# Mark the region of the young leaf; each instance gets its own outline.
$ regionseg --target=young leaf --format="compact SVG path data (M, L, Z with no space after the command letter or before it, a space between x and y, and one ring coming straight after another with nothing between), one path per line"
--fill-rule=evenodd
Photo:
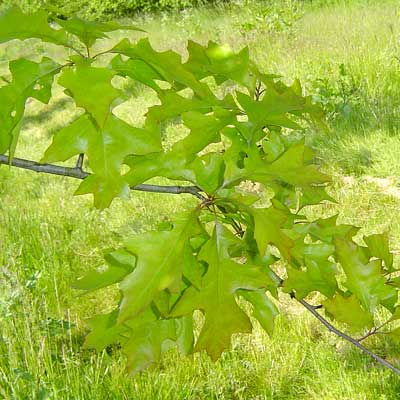
M250 291L241 290L239 293L245 300L252 304L253 308L253 315L258 321L262 327L271 337L273 333L275 319L279 312L279 311L275 304L271 301L267 295L264 290Z
M0 43L6 42L10 40L17 39L23 40L33 38L38 38L43 41L65 46L70 47L70 45L65 31L52 29L48 23L48 17L47 13L41 10L31 14L25 14L17 7L15 6L0 14Z
M110 114L112 104L120 95L120 91L114 88L111 83L111 79L115 76L116 73L106 68L99 68L83 65L78 65L74 68L65 69L59 79L59 84L66 88L73 98L77 106L85 109L94 119L100 128L103 128Z
M87 21L75 17L65 20L57 19L58 24L62 26L67 32L72 34L78 37L81 42L88 48L92 47L96 40L98 39L109 38L105 33L117 30L134 30L143 32L145 31L141 29L132 25L121 25L115 22L109 22Z
M355 295L345 297L338 293L333 299L329 299L321 303L332 317L339 322L347 324L352 330L358 332L366 328L371 328L373 324L372 314L362 309L359 301Z
M384 277L381 272L381 260L374 260L369 262L362 249L353 242L340 238L336 238L334 242L338 259L342 266L346 275L347 279L345 283L346 287L358 298L364 308L370 312L374 312L377 306L381 304L390 309L394 310L394 306L397 300L397 292L394 288L387 285Z
M205 321L195 346L195 351L206 350L212 359L216 360L225 349L229 347L231 335L240 332L251 332L252 326L248 317L238 305L235 298L235 294L239 289L254 290L265 287L269 280L259 267L246 264L242 265L232 261L228 250L237 241L229 231L219 223L216 223L212 238L203 246L199 254L199 259L207 262L208 268L199 291L192 287L187 289L172 312L172 316L186 315L196 309L201 309L205 315Z
M139 314L148 306L158 293L167 288L175 292L180 290L183 271L184 254L190 238L201 232L197 219L197 210L187 215L183 215L181 219L174 221L174 228L170 231L157 231L138 235L126 243L126 248L133 254L137 255L137 262L135 270L130 274L121 282L120 287L123 293L123 297L120 305L119 322L123 322L132 318Z
M68 126L64 128L55 135L52 143L46 152L42 160L44 162L65 161L75 155L83 153L88 155L89 164L94 173L83 181L76 193L80 194L93 193L95 198L95 206L102 208L108 207L115 196L127 197L129 190L129 186L126 180L121 175L120 169L126 156L133 154L145 154L160 150L161 146L159 137L146 130L132 127L112 114L110 114L101 128L93 123L93 119L89 115L84 114Z
M7 85L0 87L0 101L1 105L0 112L0 154L9 150L11 159L13 157L19 135L20 128L25 109L25 105L28 98L34 98L44 103L48 102L51 96L51 89L55 73L59 72L61 66L48 58L44 58L38 63L24 59L14 60L9 63L9 67L12 77L11 82Z

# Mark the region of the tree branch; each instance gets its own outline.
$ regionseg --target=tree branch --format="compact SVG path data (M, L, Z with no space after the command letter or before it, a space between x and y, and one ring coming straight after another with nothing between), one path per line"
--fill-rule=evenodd
M17 158L14 157L10 164L9 157L0 154L0 164L4 164L41 173L70 177L78 179L84 179L90 175L89 173L81 170L79 163L77 167L66 167L50 164L42 164L34 161ZM158 193L181 194L190 194L203 201L207 200L206 197L201 194L201 189L195 186L166 186L160 185L140 184L131 187L131 190Z
M400 369L391 364L387 361L374 353L360 343L359 340L355 339L341 331L335 327L316 310L320 307L316 306L310 304L303 299L300 300L296 298L294 293L291 291L290 296L295 299L301 304L316 318L331 332L352 344L371 357L376 361L385 367L391 370L398 375L400 375ZM271 269L272 272L279 281L281 285L284 281L276 272ZM384 324L376 328L376 330L380 329Z
M400 370L388 362L384 359L374 353L361 344L360 342L334 327L331 323L315 310L314 306L313 306L304 300L298 300L299 304L300 303L331 332L344 339L348 341L365 353L372 357L376 361L385 367L391 370L398 375L400 375Z

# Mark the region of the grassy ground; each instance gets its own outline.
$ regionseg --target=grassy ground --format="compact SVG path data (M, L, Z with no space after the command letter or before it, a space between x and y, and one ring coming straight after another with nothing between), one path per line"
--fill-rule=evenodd
M119 243L124 236L150 228L193 199L156 194L134 193L130 202L116 201L110 209L100 212L93 209L89 197L74 198L71 194L78 183L65 179L0 168L0 398L11 399L304 399L398 399L400 395L400 380L331 335L308 315L284 298L274 338L268 338L258 327L253 334L235 337L232 350L213 365L203 353L184 360L172 351L157 368L132 378L124 373L124 361L117 348L100 354L80 348L86 331L85 317L109 309L116 294L112 291L82 297L70 287L71 281L88 269L102 264L102 251ZM399 4L395 1L329 1L299 6L297 2L283 0L270 7L271 2L238 1L229 8L201 9L176 15L147 17L144 22L158 48L172 47L184 53L185 40L229 42L236 49L247 44L258 63L266 70L301 79L306 87L327 110L332 133L324 136L311 132L308 137L335 178L331 191L340 203L309 212L329 214L339 211L341 220L364 226L363 233L389 230L393 249L400 251L399 182L400 170L400 64L397 58L400 54ZM35 159L49 141L53 133L75 115L71 106L60 93L54 102L44 108L31 103L18 155ZM135 107L141 111L154 99L139 87L126 87L136 93ZM14 45L0 48L0 61L31 50ZM372 341L367 344L382 356L393 351L392 344ZM121 108L120 113L136 123L139 117ZM396 352L391 361L399 364L400 356Z

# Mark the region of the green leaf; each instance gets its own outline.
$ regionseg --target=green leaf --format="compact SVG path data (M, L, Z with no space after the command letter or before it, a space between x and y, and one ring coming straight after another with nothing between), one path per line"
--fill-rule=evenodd
M0 87L0 101L1 105L0 112L0 154L9 150L11 158L13 157L18 139L21 125L25 110L25 105L28 98L34 98L44 103L48 102L51 96L51 89L55 73L59 72L60 66L49 58L44 58L38 63L24 59L14 60L9 63L9 67L12 77L11 82L7 85Z
M385 336L387 335L396 342L397 345L400 341L400 327L398 327L388 332L385 332ZM378 336L382 336L384 335L380 335Z
M262 327L268 334L268 335L272 336L274 328L274 322L276 317L279 313L279 311L275 304L271 301L267 295L264 290L251 291L247 291L241 290L239 292L242 297L253 305L253 315L258 321Z
M278 134L274 132L270 132L267 139L262 142L262 147L265 153L265 160L269 162L272 162L276 160L285 150L285 146L282 140L281 139L281 135Z
M118 308L107 314L98 315L88 320L87 322L91 330L91 332L87 335L85 340L84 347L89 348L93 348L99 351L104 349L108 346L123 339L122 333L123 334L130 330L125 326L121 325L117 325Z
M310 186L301 188L301 194L299 202L299 207L300 211L303 207L310 205L316 205L320 204L324 200L336 203L336 200L331 197L326 191L326 187L316 186Z
M152 364L160 361L162 355L167 348L164 347L168 342L177 340L175 320L164 320L156 319L149 310L128 322L131 331L130 336L122 348L127 357L127 369L132 375L147 368Z
M392 315L388 321L389 322L395 321L400 319L400 307L396 307Z
M263 159L259 155L252 153L245 160L245 174L246 178L263 183L267 185L273 181L282 181L298 187L302 187L321 184L329 182L330 178L319 171L317 166L309 161L310 153L310 149L304 146L303 141L292 146L287 150L277 159L274 162L270 163Z
M322 302L323 305L328 313L338 322L347 324L352 330L358 332L366 328L371 328L373 325L373 319L371 314L361 308L359 301L355 295L345 297L338 293L334 298Z
M133 374L146 368L160 360L162 354L176 341L178 341L178 346L186 346L186 350L190 352L189 345L189 337L190 321L186 320L168 320L158 319L149 307L142 314L122 325L117 323L118 309L104 315L99 315L87 321L92 332L86 337L85 348L94 348L99 352L110 345L118 343L122 345L122 350L127 357L127 370Z
M334 215L327 218L322 218L312 222L308 224L303 224L295 226L295 230L299 233L304 235L309 234L313 240L320 240L326 243L333 243L335 238L342 238L350 239L354 237L360 229L352 225L337 224L338 215Z
M254 127L254 130L263 128L267 126L273 126L286 127L292 129L301 129L301 127L295 122L287 117L287 114L296 111L302 111L306 102L303 97L296 94L292 91L288 90L282 93L278 93L273 87L268 87L261 101L254 100L249 96L243 93L237 93L238 101L248 116L251 123Z
M58 81L60 85L67 89L67 93L73 97L77 106L85 109L94 119L100 128L104 126L111 112L112 104L120 95L120 91L114 88L111 83L111 79L117 74L115 72L105 68L92 67L82 63L74 68L69 68L64 70Z
M230 247L238 241L222 224L216 223L212 238L203 246L199 254L199 259L207 262L208 268L199 291L192 287L187 289L172 312L172 316L186 315L197 309L201 309L205 315L205 321L195 346L195 351L206 350L213 360L217 359L225 349L229 347L231 335L240 332L251 332L252 327L249 318L238 305L235 299L235 294L238 289L255 290L264 287L269 283L269 279L259 267L246 264L242 265L232 261L229 252Z
M108 22L88 21L82 20L76 17L65 20L57 19L58 24L62 26L67 32L72 34L78 37L80 41L88 47L91 47L97 39L109 38L105 33L117 30L132 30L144 32L143 30L132 25L121 25L115 22Z
M335 252L335 248L332 244L322 243L305 243L302 240L302 236L295 235L296 241L295 245L291 251L291 253L298 265L302 265L305 263L306 259L310 260L323 261L327 261L329 257L333 257Z
M196 159L197 154L211 143L217 143L220 139L220 131L231 121L232 117L231 113L219 113L217 109L213 115L205 115L195 111L184 113L182 118L186 126L190 129L190 133L185 137L175 143L170 151L150 155L143 157L132 157L126 162L132 169L126 176L127 181L132 185L136 185L144 182L149 179L157 176L161 176L173 179L187 180L197 184L195 175L196 161L193 166L189 165ZM202 171L199 176L203 184L205 176L200 176L207 173ZM219 166L222 168L222 159Z
M72 286L73 288L87 291L91 291L106 287L121 281L126 276L132 272L136 263L136 257L124 250L118 250L107 255L108 266L107 269L91 271L83 277L75 281Z
M384 261L387 271L393 271L393 255L389 249L389 240L387 234L372 234L374 235L365 236L363 238L369 249L371 256L376 257Z
M157 92L160 92L160 88L156 81L164 79L150 66L142 60L139 59L135 60L129 59L124 62L121 55L117 55L111 62L111 66L114 71L119 75L130 78L136 81L140 82L149 87L153 89ZM182 96L175 95L174 95L178 97Z
M189 244L190 238L201 232L197 219L198 210L186 215L184 215L179 219L174 222L174 228L170 231L158 231L137 235L126 243L126 249L137 256L137 262L135 270L130 274L121 282L120 286L123 296L120 306L119 321L123 322L136 316L148 306L158 293L168 288L170 291L175 292L180 290L182 276L184 268L183 262L186 249Z
M340 238L336 238L334 242L338 259L342 266L346 275L346 280L345 285L359 300L364 308L372 313L380 303L392 310L397 300L397 291L392 287L386 285L386 281L382 273L381 261L377 260L369 261L362 249L353 242Z
M191 316L186 316L181 318L175 319L176 325L177 345L182 354L187 355L191 354L193 350L194 343L193 324L193 320Z
M189 40L188 47L189 58L184 66L193 73L198 79L202 79L208 76L213 76L219 85L228 80L232 80L244 85L251 90L255 85L255 77L251 75L249 57L249 52L247 47L243 48L239 53L235 54L228 45L221 46L211 41L206 48L195 42Z
M223 157L220 153L208 153L203 156L198 158L191 164L189 168L194 170L197 185L209 194L213 193L223 184L225 167Z
M268 245L272 244L278 248L282 257L289 261L291 258L291 250L294 245L293 241L283 230L285 224L288 220L288 214L281 210L272 206L268 208L255 208L251 210L254 220L254 237L257 243L260 254L263 255Z
M24 14L19 8L15 6L0 14L0 43L6 42L10 40L17 39L23 40L33 38L38 38L43 41L65 46L70 47L67 36L64 30L56 30L51 28L48 23L48 17L47 13L43 11L39 11L29 14Z
M126 38L113 48L113 52L122 54L127 56L134 60L139 59L145 62L157 72L162 78L164 80L175 86L177 85L181 88L191 88L198 97L202 98L215 99L214 95L207 84L200 82L182 63L181 56L173 51L157 52L151 46L147 38L141 40L133 45L132 45Z
M176 117L182 117L189 112L195 112L203 114L209 113L213 110L213 106L218 106L219 101L212 102L203 100L196 97L188 98L176 93L176 91L171 89L172 90L159 90L158 95L161 105L156 105L150 108L147 114L146 125L154 126L154 125L158 126L162 122L169 120Z
M286 280L284 281L283 286L287 292L295 291L296 297L298 299L302 299L312 292L316 291L321 293L329 298L332 298L338 288L335 276L337 273L336 265L328 261L319 260L315 260L306 257L305 264L305 268L300 270L295 269L288 266L286 268L288 276Z
M89 164L94 173L83 181L76 193L80 194L93 193L95 197L95 206L99 208L106 208L115 196L127 197L129 192L129 186L126 180L121 175L121 167L127 155L135 154L145 154L160 150L160 139L151 132L138 128L133 127L111 114L107 119L103 127L99 128L88 114L84 114L71 124L64 128L55 135L52 143L43 157L42 162L66 161L75 155L83 153L88 155Z

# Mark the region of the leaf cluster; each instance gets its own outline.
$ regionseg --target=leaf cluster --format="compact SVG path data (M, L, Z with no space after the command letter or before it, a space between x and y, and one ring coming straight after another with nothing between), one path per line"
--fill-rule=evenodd
M81 112L75 120L56 133L41 161L48 163L62 162L84 154L91 172L78 188L76 194L93 194L95 207L106 208L117 197L128 198L129 188L159 177L189 183L198 189L200 201L194 208L185 210L157 230L140 234L126 240L124 246L106 254L107 269L91 272L74 283L77 289L91 291L118 284L121 294L119 302L111 313L94 317L89 323L92 330L85 344L100 350L117 341L127 355L129 371L136 372L157 361L172 346L176 346L185 354L204 350L215 360L228 348L233 334L250 332L256 320L271 335L280 297L285 292L300 300L313 293L319 293L326 314L357 333L373 328L377 311L384 308L394 315L387 323L397 319L398 282L386 235L365 236L363 246L353 240L359 228L337 223L337 216L309 221L302 213L304 208L334 200L325 192L331 178L321 172L313 151L304 142L304 126L311 123L324 129L321 110L303 92L298 80L288 87L276 76L264 73L252 62L247 47L235 54L230 48L211 42L206 46L189 41L186 60L173 51L157 52L146 37L135 42L125 39L106 52L93 55L93 45L113 30L138 28L110 23L87 22L76 18L49 23L46 13L24 14L16 7L0 15L0 42L36 38L68 49L70 54L62 65L46 57L39 62L22 59L9 61L10 74L0 88L0 153L8 153L11 161L16 148L27 99L32 98L45 103L50 100L53 82L60 84ZM148 109L141 126L133 126L115 115L115 107L126 99L114 83L114 77L139 82L157 95L159 103ZM162 127L167 123L182 126L187 133L166 146ZM205 320L196 339L193 318L199 310Z

